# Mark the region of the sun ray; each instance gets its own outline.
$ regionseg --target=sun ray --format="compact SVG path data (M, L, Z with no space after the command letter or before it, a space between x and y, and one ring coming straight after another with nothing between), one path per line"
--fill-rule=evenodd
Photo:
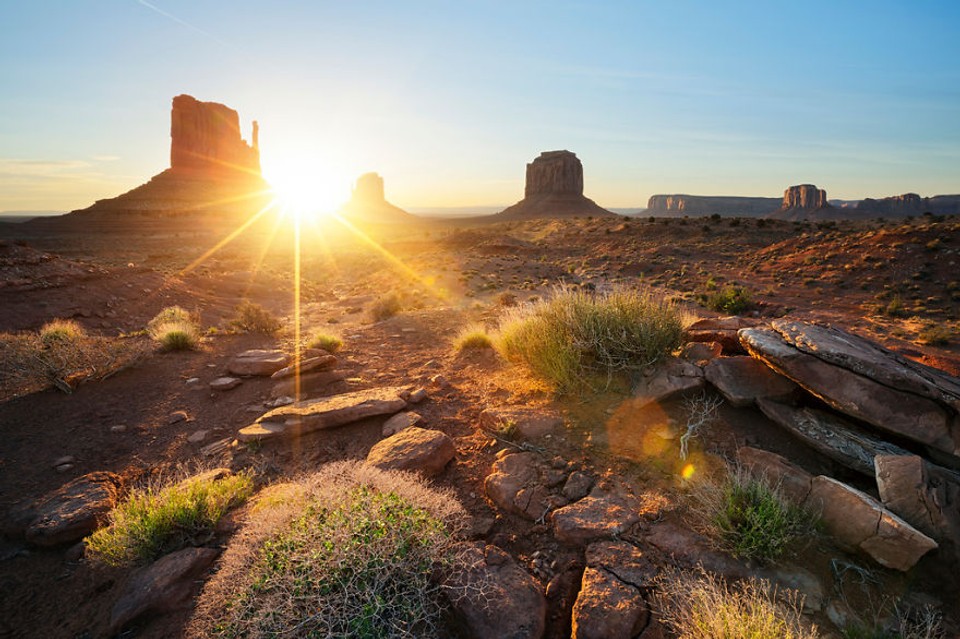
M248 219L241 225L230 233L202 255L181 270L178 275L184 275L192 271L218 251L235 239L265 214L275 208L275 202L271 201Z

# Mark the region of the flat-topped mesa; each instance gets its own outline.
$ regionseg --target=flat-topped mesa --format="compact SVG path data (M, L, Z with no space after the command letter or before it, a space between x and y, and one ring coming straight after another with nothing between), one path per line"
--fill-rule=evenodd
M647 206L647 214L671 217L686 215L693 216L701 216L715 214L748 217L759 217L764 216L778 209L782 202L781 198L729 196L704 196L680 194L658 195L650 196Z
M526 165L525 196L523 200L499 213L500 217L513 218L565 217L595 215L602 216L614 215L583 195L583 168L581 162L574 153L564 150L542 152L533 162Z
M789 187L785 190L781 209L786 210L794 209L813 210L831 207L827 200L826 191L811 184L803 184Z
M357 178L350 199L341 209L341 214L348 218L358 221L376 223L408 222L417 219L413 215L390 203L385 199L384 180L380 175L374 172L368 172Z
M260 161L258 143L258 123L253 121L252 145L248 145L241 137L238 112L224 105L213 102L202 102L188 95L179 95L173 98L171 117L171 168L176 172L186 171L217 172L235 170L260 174Z
M583 168L581 162L574 153L564 150L543 152L532 162L526 165L525 197L540 194L565 193L583 195Z

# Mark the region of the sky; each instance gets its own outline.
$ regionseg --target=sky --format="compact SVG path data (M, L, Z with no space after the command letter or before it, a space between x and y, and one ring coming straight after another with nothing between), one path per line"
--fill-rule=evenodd
M387 198L401 207L508 205L522 198L525 165L544 150L573 150L584 163L585 194L605 207L643 207L652 194L779 196L788 185L814 182L832 198L855 199L915 192L925 195L960 193L960 1L692 1L566 2L438 0L309 2L229 0L4 0L0 16L0 210L73 210L133 188L168 166L170 100L181 92L236 108L248 140L251 119L259 120L262 163L267 180L306 175L329 202L346 200L355 177L372 170L384 176Z

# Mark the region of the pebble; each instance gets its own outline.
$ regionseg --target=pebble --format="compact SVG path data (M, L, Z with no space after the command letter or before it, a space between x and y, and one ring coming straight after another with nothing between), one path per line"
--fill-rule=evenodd
M200 378L196 377L195 377L188 378L185 382L188 385L193 385L199 383L200 379Z
M126 431L127 430L127 426L123 424L118 424L110 427L110 432L117 433L121 433Z
M57 468L60 466L68 464L72 464L76 462L76 458L72 456L64 456L59 458L53 462L52 467Z
M183 410L172 412L168 419L168 425L172 425L181 422L189 421L189 415Z
M207 437L208 431L206 430L198 430L188 436L187 441L191 443L200 443Z

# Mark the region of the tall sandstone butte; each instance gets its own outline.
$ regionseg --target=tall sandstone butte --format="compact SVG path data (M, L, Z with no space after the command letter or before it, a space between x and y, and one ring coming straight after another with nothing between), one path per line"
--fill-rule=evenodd
M571 151L560 150L543 152L531 163L527 164L526 171L525 198L496 215L502 218L568 217L586 215L595 215L604 216L613 214L583 195L583 169L581 161Z
M769 216L774 219L799 220L830 219L838 217L835 211L828 201L826 191L811 184L802 184L789 187L785 190L781 208Z
M173 97L171 116L171 168L175 171L207 171L212 172L236 170L260 174L260 161L258 143L258 123L253 121L252 145L248 145L241 137L238 112L224 105L213 102L202 102L186 94Z
M90 213L110 214L104 219L115 219L112 214L120 213L152 217L168 216L197 212L245 216L262 209L269 201L269 186L261 177L257 121L253 121L251 145L241 138L238 112L224 105L213 102L202 102L188 95L179 95L172 99L170 167L151 178L148 182L114 198L100 200L86 209L75 211L87 219Z
M349 219L362 222L375 223L385 222L385 223L414 221L417 217L388 202L385 198L384 181L380 175L374 172L368 172L357 178L350 199L341 209L341 214Z

